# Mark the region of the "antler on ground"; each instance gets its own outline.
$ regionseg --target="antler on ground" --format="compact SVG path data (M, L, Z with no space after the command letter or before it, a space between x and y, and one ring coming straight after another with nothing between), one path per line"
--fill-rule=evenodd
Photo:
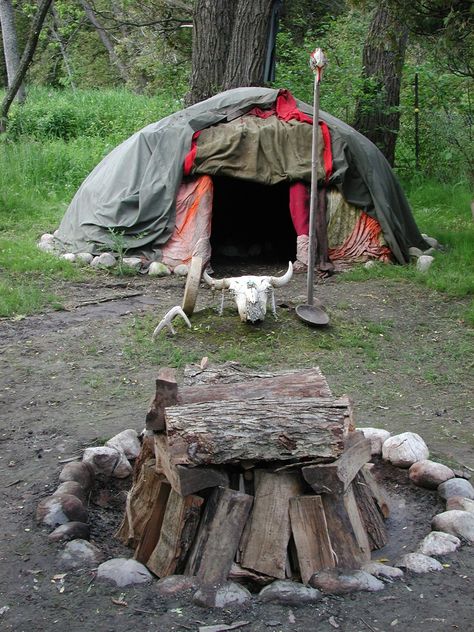
M166 326L174 336L176 333L175 329L173 328L172 321L176 316L180 316L185 322L189 328L191 328L191 324L188 318L180 306L175 306L168 311L155 329L153 333L152 338L154 339L159 332Z

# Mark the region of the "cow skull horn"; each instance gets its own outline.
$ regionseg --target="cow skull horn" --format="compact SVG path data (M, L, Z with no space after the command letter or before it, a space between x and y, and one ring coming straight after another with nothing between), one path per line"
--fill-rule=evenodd
M293 266L291 262L290 260L287 272L282 276L280 277L270 277L270 282L273 287L280 287L287 284L291 279L293 274Z
M229 287L229 280L225 278L223 279L214 279L211 277L209 275L205 270L203 273L203 278L206 283L214 289L228 289Z

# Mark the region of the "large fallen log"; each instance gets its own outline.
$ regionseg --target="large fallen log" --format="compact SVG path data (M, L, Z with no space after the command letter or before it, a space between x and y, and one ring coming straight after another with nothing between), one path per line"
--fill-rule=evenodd
M259 399L260 398L282 398L331 397L331 392L325 378L318 367L302 371L293 371L269 376L255 377L238 382L229 383L221 382L191 386L177 386L175 374L169 369L160 369L156 385L156 392L146 418L147 429L158 431L164 430L165 424L164 410L167 406L218 401Z
M344 397L339 399L329 398L318 398L211 402L166 408L165 414L170 461L175 465L196 465L237 463L243 460L263 462L302 459L329 461L335 460L343 451L343 438L352 424L350 401Z

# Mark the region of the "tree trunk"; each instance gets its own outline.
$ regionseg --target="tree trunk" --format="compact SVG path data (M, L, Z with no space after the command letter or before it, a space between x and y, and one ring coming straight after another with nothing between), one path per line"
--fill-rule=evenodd
M1 105L0 116L0 134L6 131L7 118L10 107L22 83L33 58L44 21L51 5L52 0L42 0L38 8L32 24L29 36L22 56L14 78L6 93Z
M210 97L220 91L241 86L263 85L268 31L274 0L240 0L233 2L222 0L197 0L194 12L194 19L191 87L185 101L189 105Z
M20 62L18 50L17 38L14 20L14 12L11 0L0 0L0 23L2 32L3 48L9 88L12 84ZM21 83L16 95L17 100L21 103L25 102L26 95L24 85Z
M186 103L190 105L210 97L221 89L226 68L228 52L233 30L236 2L229 2L225 0L197 0L194 12L193 23L193 40L191 85L190 90L186 97Z
M378 4L369 27L363 51L363 79L367 82L364 89L365 95L359 99L356 109L354 127L377 145L393 167L394 161L396 140L398 135L400 115L399 111L401 76L404 62L407 40L407 28L390 12L387 0Z
M242 86L261 86L264 82L264 76L268 29L274 0L239 0L235 14L233 31L228 53L225 75L222 88L225 90Z
M119 58L117 54L113 43L105 29L99 21L90 4L85 0L78 0L83 8L87 18L92 25L96 30L102 43L108 52L110 60L113 65L118 71L123 82L126 84L129 78L128 70Z

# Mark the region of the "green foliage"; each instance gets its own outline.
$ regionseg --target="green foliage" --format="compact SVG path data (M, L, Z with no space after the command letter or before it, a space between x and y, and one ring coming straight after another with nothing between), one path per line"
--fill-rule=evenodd
M92 90L63 91L51 89L36 88L31 90L29 98L23 106L14 105L11 111L7 137L13 141L25 136L39 141L59 138L68 141L79 137L88 138L95 137L97 143L110 149L142 127L165 116L171 112L181 107L181 101L164 93L159 93L152 98L134 94L126 90L103 90L99 92Z
M39 250L35 245L42 233L54 231L58 226L68 203L83 180L98 162L116 145L142 126L163 117L181 105L170 98L138 96L124 90L98 92L94 91L70 92L35 88L25 106L13 108L12 128L0 140L0 270L1 284L0 316L32 313L60 303L54 289L63 280L84 280L91 272Z

